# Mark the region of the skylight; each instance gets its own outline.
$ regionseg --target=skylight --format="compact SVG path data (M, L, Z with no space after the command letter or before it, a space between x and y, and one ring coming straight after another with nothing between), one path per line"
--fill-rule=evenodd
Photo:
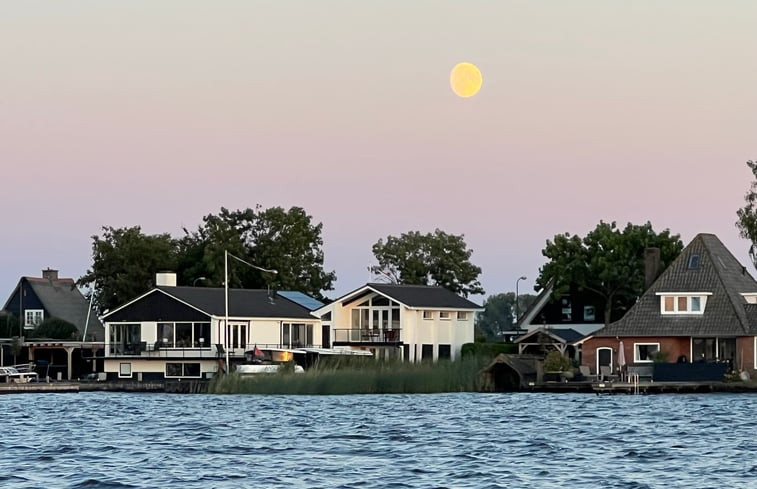
M688 266L689 269L697 269L699 264L699 260L700 258L698 254L694 254L689 257Z

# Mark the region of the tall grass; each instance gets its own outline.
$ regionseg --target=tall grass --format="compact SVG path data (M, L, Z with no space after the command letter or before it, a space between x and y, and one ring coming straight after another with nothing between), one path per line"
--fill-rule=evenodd
M414 393L432 393L476 391L480 389L480 370L488 359L481 357L467 357L453 362L444 361L416 364L397 362L384 362L373 359L348 358L340 359L323 359L313 368L299 374L284 372L243 377L235 373L215 378L209 387L209 392L220 394L289 394L312 395L368 394Z

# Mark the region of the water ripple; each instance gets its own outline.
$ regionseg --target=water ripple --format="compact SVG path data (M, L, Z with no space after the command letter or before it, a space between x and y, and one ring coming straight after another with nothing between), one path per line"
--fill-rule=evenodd
M93 489L174 487L212 489L251 487L333 488L507 488L511 487L651 489L681 487L757 487L757 466L747 455L757 448L752 436L757 396L727 394L636 396L598 396L575 394L468 394L345 396L234 396L90 393L78 394L3 396L4 434L0 441L0 487L15 489L47 487Z

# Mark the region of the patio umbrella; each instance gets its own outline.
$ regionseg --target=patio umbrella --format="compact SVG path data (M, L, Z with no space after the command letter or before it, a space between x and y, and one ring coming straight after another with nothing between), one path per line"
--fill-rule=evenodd
M619 343L618 347L618 351L617 360L619 371L622 373L626 364L625 354L624 349L624 344L622 340Z

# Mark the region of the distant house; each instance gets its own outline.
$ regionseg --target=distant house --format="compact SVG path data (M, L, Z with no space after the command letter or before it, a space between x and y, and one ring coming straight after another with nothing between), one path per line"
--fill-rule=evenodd
M266 290L230 289L228 297L228 328L223 327L226 321L225 292L224 288L177 287L175 273L160 273L156 279L157 287L104 315L103 320L108 333L105 343L104 370L108 379L135 379L148 380L172 378L208 378L224 370L227 355L232 366L243 361L245 352L257 346L283 348L318 347L322 345L320 321L311 314L311 308L321 306L320 302L304 294L293 292L271 292Z
M332 346L367 349L380 358L397 358L412 362L459 358L462 344L474 342L474 313L484 310L480 306L442 287L433 286L369 283L314 311L314 315L321 319L324 342L327 337Z
M680 255L652 284L623 318L597 331L582 341L583 363L596 373L603 369L614 371L618 370L619 349L622 345L625 365L632 368L651 366L657 361L676 362L725 362L737 369L754 372L757 365L757 283L714 234L698 234L684 249Z
M595 295L589 292L582 292L574 288L567 293L558 297L554 297L554 287L550 282L539 294L517 323L516 328L518 332L540 329L546 330L571 329L582 335L589 334L604 326L604 303Z
M93 341L104 341L104 330L102 324L94 313L90 312L89 303L76 286L73 278L59 278L58 271L49 268L42 271L42 277L22 277L3 307L5 311L20 319L23 330L28 331L33 329L46 319L55 318L64 320L74 325L79 333L79 337L70 339Z

